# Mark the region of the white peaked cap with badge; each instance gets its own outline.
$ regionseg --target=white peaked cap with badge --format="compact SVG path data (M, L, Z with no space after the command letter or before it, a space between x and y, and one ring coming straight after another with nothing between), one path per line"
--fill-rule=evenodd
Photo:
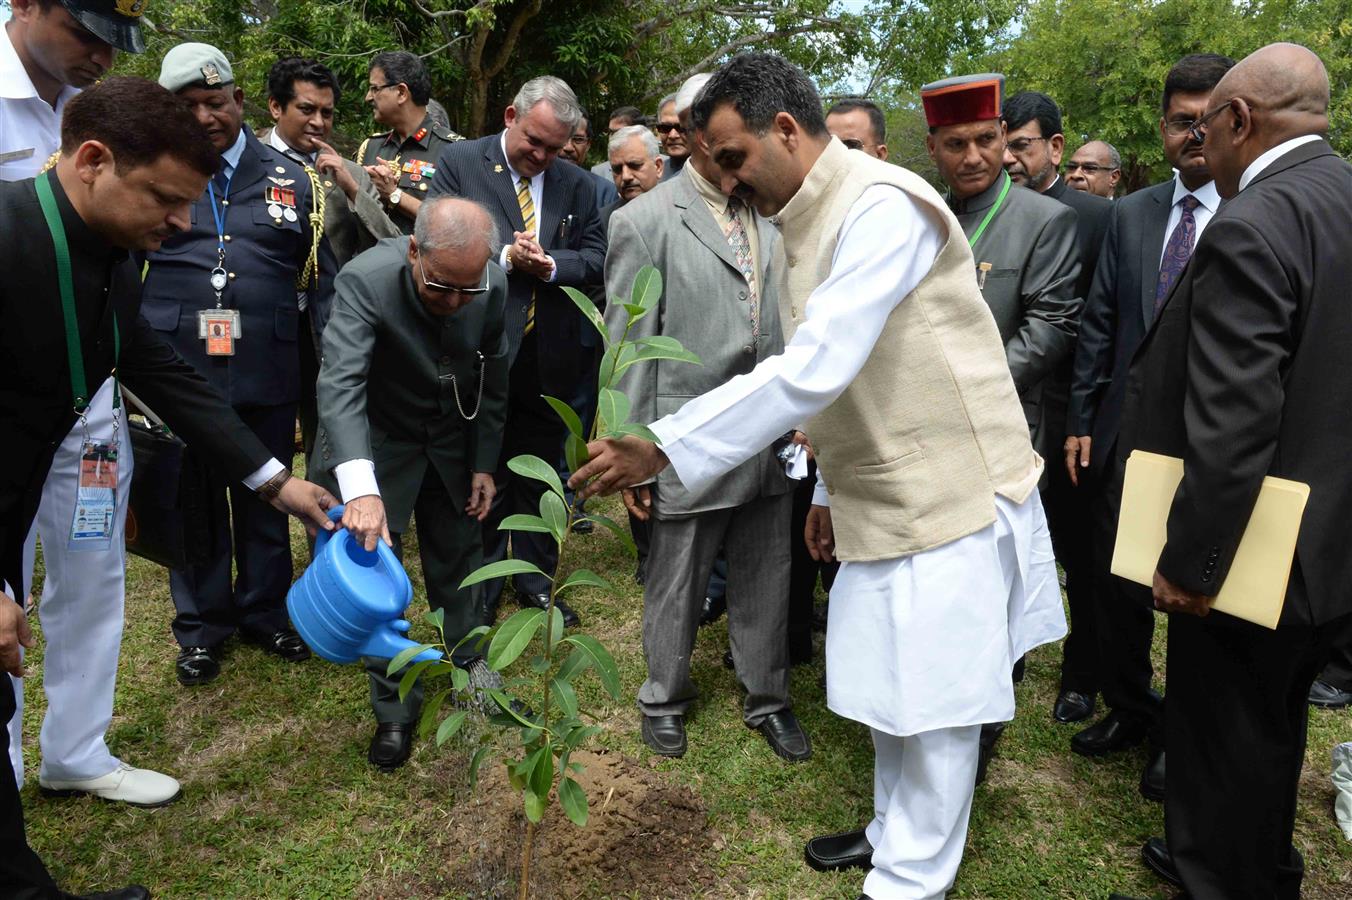
M220 87L234 82L233 70L225 55L217 48L206 43L186 42L169 49L162 62L158 83L173 94L190 87Z

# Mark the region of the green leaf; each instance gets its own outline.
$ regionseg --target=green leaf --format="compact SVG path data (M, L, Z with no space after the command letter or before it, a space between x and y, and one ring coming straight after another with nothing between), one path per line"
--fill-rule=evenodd
M582 634L567 635L564 640L585 651L590 657L604 688L613 699L619 700L621 687L618 670L609 652L593 636Z
M561 542L567 532L569 515L568 510L561 495L550 492L546 492L541 495L539 506L542 520L548 525L550 532L554 537L556 542Z
M598 414L602 422L600 428L607 432L613 432L618 426L626 423L630 410L630 402L628 396L621 392L610 388L601 388L598 399Z
M392 677L420 653L430 649L435 649L435 645L429 644L420 644L406 648L388 662L386 675Z
M631 557L637 557L637 548L628 527L622 526L603 514L589 514L587 518L612 532L625 548Z
M589 459L589 453L584 439L570 433L565 439L565 456L570 472L575 472L583 466Z
M526 782L524 776L521 771L521 763L514 763L509 760L507 766L509 782L513 788L520 791L525 789Z
M436 743L439 748L442 744L456 733L463 724L468 714L468 710L458 710L445 718L441 723L436 732Z
M596 726L579 726L570 730L565 739L565 745L570 752L576 749L580 746L588 739L597 734L602 730Z
M487 663L492 671L500 671L517 659L529 644L543 621L545 611L533 608L520 610L515 613L499 626L490 643L487 654Z
M644 265L636 275L631 291L631 303L649 311L656 306L660 299L663 288L662 276L658 269L649 265Z
M643 306L631 303L624 303L623 306L630 318L630 322L636 322L645 316L649 312Z
M562 665L555 677L560 680L570 682L579 674L587 669L592 663L591 657L580 648L574 648Z
M436 629L439 634L444 634L444 609L436 609L428 611L424 616L424 621Z
M553 408L556 413L564 422L568 428L570 433L579 437L585 437L582 423L577 413L570 405L559 399L548 395L542 395L544 400Z
M490 625L479 625L474 628L458 641L455 646L451 649L452 654L462 646L474 640L474 648L481 651L486 637L492 629Z
M483 759L491 751L490 747L485 746L480 748L474 753L469 766L469 782L471 789L477 786L478 771Z
M550 667L550 662L543 654L537 654L530 659L529 664L531 671L537 675L541 675L548 671Z
M451 673L452 689L457 692L463 691L468 687L469 681L469 675L466 670L456 667Z
M628 423L620 426L615 430L622 434L631 435L644 439L660 446L661 440L648 426L636 423Z
M546 744L539 749L536 761L528 778L528 786L532 792L543 798L548 798L553 787L554 769L554 759L551 748Z
M400 702L405 702L408 694L413 688L415 683L425 670L437 661L425 660L408 667L401 679L398 688L398 694Z
M599 387L603 388L612 387L618 374L631 364L638 349L634 343L626 341L610 346L603 355L598 371L599 381Z
M498 526L498 530L509 530L545 533L553 533L548 525L541 517L525 514L513 514L504 518Z
M550 680L550 687L551 693L560 709L566 716L575 717L579 714L578 701L576 693L571 684L556 677Z
M606 581L588 569L578 569L569 574L564 582L556 588L556 594L562 593L566 588L582 585L592 586L609 590L613 590L612 586Z
M639 345L632 356L621 358L617 366L617 374L640 362L665 359L696 364L703 364L699 356L684 348L675 339L664 336L653 336L639 340Z
M449 692L443 690L425 700L420 718L418 732L420 739L426 739Z
M561 498L564 496L564 490L557 472L551 464L533 455L524 454L514 457L506 463L510 470L518 475L545 483L547 487Z
M526 789L523 793L523 802L525 814L530 822L538 824L542 819L547 803L546 799L539 796L529 789Z
M562 638L564 631L564 617L556 602L551 611L551 616L550 627L548 637L548 647L551 654L553 649Z
M608 342L610 337L603 318L601 314L587 295L572 287L563 287L564 291L583 314L593 325L604 340Z
M477 569L463 580L459 587L464 588L477 583L495 578L519 574L538 574L549 578L538 566L524 560L506 559L488 564Z
M559 787L559 801L569 819L576 825L581 827L586 825L588 818L588 802L585 792L579 784L570 777L565 776L561 781Z
M527 729L536 732L540 731L540 726L524 718L512 708L512 698L502 691L495 689L490 689L486 692L498 705L505 715Z

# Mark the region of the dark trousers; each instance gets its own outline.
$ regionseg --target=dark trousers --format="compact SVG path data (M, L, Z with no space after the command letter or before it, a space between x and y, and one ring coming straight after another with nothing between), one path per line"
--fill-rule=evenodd
M1330 658L1319 679L1341 690L1352 692L1352 617L1349 617L1339 633L1333 637Z
M9 733L7 728L0 728L0 806L0 896L17 900L45 900L67 896L59 891L41 860L27 844L22 807L8 750ZM0 722L8 722L15 712L16 707L12 684L8 675L0 674ZM0 595L0 602L9 602Z
M1269 630L1216 612L1205 618L1182 615L1171 616L1167 656L1169 692L1165 715L1169 782L1165 800L1166 836L1174 860L1191 900L1298 900L1304 864L1292 843L1297 804L1298 782L1305 752L1309 686L1326 661L1334 628L1298 625ZM1298 575L1298 565L1292 574L1294 590Z
M1060 686L1061 691L1074 691L1092 698L1100 691L1100 682L1098 661L1100 652L1097 624L1100 601L1096 588L1093 529L1091 499L1096 487L1086 471L1081 475L1079 487L1072 484L1063 464L1049 462L1048 482L1041 495L1056 559L1064 571L1070 616L1070 629L1064 641Z
M1120 579L1109 572L1116 535L1121 499L1123 467L1116 462L1115 448L1108 448L1108 464L1101 476L1100 489L1094 501L1094 564L1099 600L1096 623L1100 687L1106 705L1121 716L1146 724L1156 742L1162 731L1162 699L1151 685L1154 672L1150 654L1155 624L1155 614L1151 589Z
M499 530L498 526L505 517L514 514L540 515L540 497L546 489L541 481L515 476L505 464L516 455L535 455L549 464L558 457L567 428L542 398L537 359L535 332L525 337L509 375L508 411L499 466L495 476L497 492L488 516L483 524L483 543L485 563L508 558L509 544L512 558L533 563L551 576L557 564L557 545L552 536L543 533ZM550 586L548 579L532 573L514 576L515 589L520 593L546 593ZM488 608L496 608L505 579L493 579L485 583L484 602Z
M447 645L453 647L457 641L479 624L478 603L481 585L460 589L460 582L482 564L481 525L455 504L437 472L429 467L425 475L414 507L419 555L429 609L444 610L443 626ZM371 703L377 722L411 723L417 719L423 693L420 679L401 703L398 689L402 672L387 677L388 659L364 658L370 681ZM463 666L480 653L470 641L454 653L454 662ZM392 534L395 553L403 560L402 534Z
M303 455L306 460L310 459L314 446L318 423L317 400L317 378L319 371L320 341L309 325L307 316L303 316L298 333L297 341L300 358L300 395L298 401L298 415L301 427Z
M173 633L181 646L213 646L229 638L238 628L267 636L290 625L284 602L293 574L287 518L237 481L233 483L217 470L213 474L211 521L214 545L208 562L184 570L170 570L170 587L177 614L173 622ZM295 403L276 406L236 408L236 412L278 460L289 465L294 455ZM232 560L237 573L232 587Z
M804 539L806 523L814 491L816 466L814 461L809 466L809 476L794 485L789 533L790 561L789 605L787 634L789 657L793 663L810 659L813 653L812 630L816 587L820 576L823 589L829 592L839 567L839 562L822 563L811 558Z

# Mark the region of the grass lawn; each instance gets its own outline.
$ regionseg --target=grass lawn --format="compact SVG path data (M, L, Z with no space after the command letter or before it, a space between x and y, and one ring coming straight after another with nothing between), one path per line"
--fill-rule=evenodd
M372 726L363 671L320 661L288 664L232 642L219 680L203 688L183 689L173 675L172 605L164 570L135 558L128 569L127 620L110 745L125 761L170 773L184 783L184 797L162 810L135 810L86 798L48 799L37 793L37 736L42 715L41 648L31 654L25 717L27 783L23 792L29 838L65 889L84 891L144 882L158 898L389 898L513 896L519 820L499 775L491 773L472 791L465 780L466 755L454 740L442 749L420 743L409 764L394 774L376 773L364 758ZM580 593L573 599L586 631L601 638L620 662L626 697L614 704L584 675L584 706L600 716L605 729L594 744L591 835L572 830L555 807L542 840L532 896L569 898L856 898L862 874L820 875L802 864L802 844L814 834L858 827L871 815L871 748L866 730L825 710L820 661L792 672L794 707L814 741L814 757L805 764L785 765L742 723L736 679L720 664L727 637L723 622L701 631L692 670L703 697L688 719L690 751L682 760L655 759L641 744L633 698L645 674L640 643L641 590L629 578L633 566L611 535L570 538L571 562L610 577L622 594ZM1050 717L1061 653L1054 645L1034 652L1018 694L1019 716L1006 732L986 784L978 790L964 862L954 898L1106 898L1112 890L1151 898L1170 895L1139 863L1138 846L1163 828L1162 807L1144 801L1136 791L1144 750L1103 762L1077 757L1067 747L1076 726L1059 726ZM1333 823L1328 751L1336 742L1352 740L1352 712L1313 712L1296 835L1308 865L1305 898L1352 898L1352 848ZM410 620L425 609L415 554L408 553L417 593ZM305 559L303 535L293 523L295 558ZM1162 668L1162 628L1155 652Z

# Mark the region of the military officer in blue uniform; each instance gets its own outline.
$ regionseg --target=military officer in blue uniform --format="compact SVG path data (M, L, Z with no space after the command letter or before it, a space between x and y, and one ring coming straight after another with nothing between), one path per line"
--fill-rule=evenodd
M406 234L412 234L417 213L428 191L444 147L464 138L438 122L429 112L431 82L425 65L419 57L407 51L388 51L376 55L371 61L366 99L378 124L390 128L365 139L358 149L356 161L366 169L392 220Z
M145 318L183 358L206 377L275 456L284 461L293 459L297 401L301 390L297 341L302 327L321 332L332 297L331 287L336 267L322 235L322 192L313 189L313 171L260 142L242 122L243 93L235 83L230 63L216 47L187 42L170 49L163 61L158 82L183 100L206 130L221 156L222 167L191 211L191 226L148 254L142 309ZM284 601L293 573L286 520L274 510L236 498L225 477L213 478L209 515L214 534L208 562L169 574L176 611L173 628L181 648L175 674L184 685L204 684L219 674L221 644L234 633L291 662L306 659L309 651L289 623ZM232 556L238 572L232 585Z

